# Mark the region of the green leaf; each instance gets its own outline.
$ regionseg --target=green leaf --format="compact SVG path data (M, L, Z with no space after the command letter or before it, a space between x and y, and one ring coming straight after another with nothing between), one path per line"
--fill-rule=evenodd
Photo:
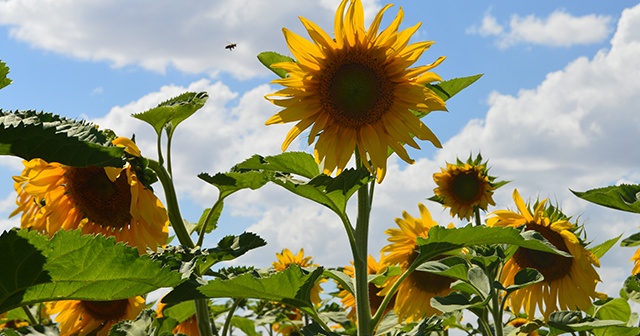
M225 237L220 240L217 247L203 250L204 259L202 263L198 263L199 274L203 274L204 271L214 265L222 261L232 260L240 256L253 249L264 246L266 245L266 241L254 233L249 232L245 232L238 236L230 235Z
M234 298L255 299L280 302L305 310L313 306L308 295L308 288L313 286L323 272L323 268L317 268L312 272L303 271L298 265L290 265L287 269L266 277L256 277L252 274L243 274L227 280L217 279L211 280L206 284L197 288L197 290L200 294L183 291L180 295L172 295L172 292L166 295L162 302L176 302L188 299L198 298L204 296L210 298Z
M7 86L12 83L11 79L7 77L9 72L9 67L4 62L0 61L0 89L1 89Z
M153 325L153 321L156 314L155 310L149 309L144 309L138 316L135 320L131 321L125 320L126 321L121 321L113 325L109 331L109 336L146 336L155 334L155 329Z
M557 249L534 230L524 231L510 227L497 227L475 226L468 225L462 228L446 228L438 226L431 227L427 238L418 237L417 243L420 247L420 254L417 259L419 263L430 260L439 255L467 246L495 244L504 244L518 246L530 249L561 255L567 257L571 257L571 255Z
M162 312L163 316L170 317L181 323L187 320L196 314L196 309L194 301L185 301L175 304L176 305L165 306Z
M464 294L456 292L451 292L450 294L444 297L435 297L431 298L430 303L432 307L446 313L449 312L459 311L464 309L468 309L477 307L481 307L485 306L488 301L484 302L480 300L469 300L468 296Z
M237 171L252 170L267 171L290 174L297 175L311 179L315 177L321 173L318 165L312 155L304 152L285 152L277 155L264 157L257 155L255 155L234 167L233 170Z
M115 242L114 237L106 238L101 235L83 235L78 231L58 231L51 240L33 231L22 230L18 234L41 252L46 259L44 264L37 258L28 264L30 269L26 275L43 273L49 276L48 282L30 284L19 282L20 287L0 294L0 313L22 305L62 299L91 300L101 301L123 299L144 294L162 287L174 287L183 281L179 272L172 271L158 262L145 255L138 255L137 249ZM5 274L20 274L24 270L2 269ZM30 281L29 276L25 276L26 281ZM40 281L45 279L38 277Z
M262 335L255 331L257 330L256 329L253 320L245 317L236 316L232 316L231 321L231 325L236 328L240 329L242 332L248 336L259 336Z
M204 106L208 98L208 94L205 92L194 93L196 92L186 92L178 96L170 99L161 103L156 107L141 113L132 114L133 117L146 122L152 126L158 135L161 135L162 130L166 129L170 139L178 125L192 115L198 110Z
M517 290L536 283L540 282L544 280L544 276L540 272L535 269L531 268L525 268L516 273L514 277L514 283L506 288L507 291L510 292Z
M0 155L10 155L19 157L26 160L40 158L48 162L58 162L65 165L81 167L90 166L106 166L121 167L124 163L123 156L124 152L123 148L110 145L110 139L107 133L98 130L93 124L82 121L71 120L54 114L31 111L24 111L8 112L0 110Z
M616 320L621 321L626 323L630 320L632 311L630 306L628 302L621 298L614 298L604 302L600 305L594 302L595 310L592 316L601 320Z
M490 288L490 284L488 276L485 273L480 267L474 265L469 269L468 274L468 278L469 280L479 292L478 294L485 298L489 297Z
M475 82L482 77L482 73L470 76L450 79L437 84L426 84L426 86L436 93L440 98L446 101L461 91Z
M422 271L439 275L449 277L454 279L467 280L468 278L468 274L469 266L464 258L454 256L438 260L428 261L422 264L416 268L416 271Z
M623 326L624 322L613 320L592 320L582 319L582 312L572 311L560 311L558 312L554 312L550 315L548 323L550 330L550 335L559 335L568 332L579 332L602 328L608 328L614 326Z
M640 303L640 274L636 274L628 277L625 281L622 289L628 298L637 303Z
M617 237L613 238L612 238L600 244L589 249L590 252L594 254L597 258L601 258L619 241L622 236L622 234Z
M621 246L627 247L631 247L640 245L640 232L638 233L636 233L626 238L621 242Z
M596 204L615 209L636 213L640 213L640 185L633 185L623 184L618 186L612 186L594 189L589 190L585 192L578 192L571 190L572 193L581 198Z
M258 171L235 172L222 173L217 173L216 175L212 176L206 173L201 173L197 176L204 181L216 187L220 193L220 198L223 198L237 191L244 189L248 189L255 190L260 188L266 184L269 180L269 175Z
M339 284L341 288L346 290L350 293L353 294L355 291L353 280L354 279L341 271L332 269L328 269L324 271L323 276L330 278L334 280Z
M283 62L296 62L293 58L276 53L276 52L269 51L267 52L262 52L257 56L260 62L277 75L282 78L286 77L287 73L285 70L277 68L272 67L273 64Z
M207 207L203 212L198 222L193 228L191 232L195 231L199 232L203 225L206 226L205 232L209 233L216 229L220 217L224 206L224 201L220 201L215 204L213 212L210 216L212 209Z

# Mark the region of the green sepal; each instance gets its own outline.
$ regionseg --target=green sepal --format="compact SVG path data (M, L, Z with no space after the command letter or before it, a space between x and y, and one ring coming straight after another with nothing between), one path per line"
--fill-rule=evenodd
M50 239L33 231L19 230L5 231L0 237L0 246L4 249L0 261L3 270L0 280L5 289L0 295L0 313L10 310L19 306L62 299L93 300L101 301L123 299L144 294L162 287L173 287L182 282L180 274L173 271L146 255L140 256L137 249L116 242L113 237L107 238L101 235L81 235L80 231L59 231Z
M583 199L596 204L614 209L636 213L640 213L640 185L636 185L623 184L616 186L611 186L589 190L585 192L579 192L571 190L573 194Z
M272 51L268 51L266 52L261 52L257 57L262 64L273 72L277 75L282 78L286 77L287 73L284 69L276 68L272 67L273 64L283 62L296 62L293 58L286 56L280 54Z
M159 137L163 129L167 130L168 137L171 138L177 126L192 115L198 110L204 106L208 98L208 94L205 92L194 93L196 92L187 92L158 104L158 106L141 113L136 113L132 114L133 117L146 122L152 126Z
M4 62L0 61L0 89L4 88L12 83L12 81L8 76L8 75L10 71L8 66Z
M442 99L446 101L454 96L461 91L475 82L483 76L483 74L477 74L471 76L455 78L443 81L439 83L435 84L426 84L426 86L438 95Z
M603 257L620 239L622 236L622 234L617 237L612 238L598 245L588 249L592 253L599 259Z
M111 145L111 133L100 131L91 123L69 119L49 113L30 111L0 111L0 155L10 155L19 157L25 160L39 158L49 162L56 162L73 167L101 166L122 167L125 162L123 158L124 152L123 148Z

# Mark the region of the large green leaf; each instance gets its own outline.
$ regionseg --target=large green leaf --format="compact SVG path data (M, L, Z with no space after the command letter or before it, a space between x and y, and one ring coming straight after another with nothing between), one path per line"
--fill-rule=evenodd
M418 237L417 243L420 247L420 254L417 262L420 263L430 260L439 255L467 246L497 244L503 244L512 245L545 252L557 254L567 257L571 257L571 255L557 249L534 230L524 231L509 227L497 227L475 226L468 225L462 228L446 228L438 226L432 227L427 238Z
M8 77L9 69L4 62L0 61L0 89L1 89L7 86L12 83L11 79L9 78Z
M166 129L170 139L178 125L192 115L198 110L204 106L208 98L208 94L204 92L197 93L193 92L186 92L161 103L156 107L141 113L134 114L131 116L146 122L152 126L159 136L164 128Z
M232 168L235 171L254 170L284 173L295 175L299 175L306 178L311 179L320 174L320 170L312 155L304 152L287 152L276 155L263 157L259 155L255 155Z
M242 274L229 280L215 279L202 286L196 287L191 284L187 286L180 286L163 298L163 302L169 303L204 297L216 298L255 299L280 302L294 306L304 311L313 306L309 297L311 289L324 270L320 267L311 272L304 271L298 265L290 265L286 270L264 277L257 276L253 273Z
M550 335L560 335L568 332L571 333L582 332L601 328L622 327L626 324L625 323L617 320L594 320L582 317L582 313L575 311L559 311L551 314L549 318L548 325L550 329Z
M285 70L277 68L272 67L273 64L281 62L296 62L293 58L279 54L279 53L270 51L266 52L262 52L257 56L260 62L272 71L277 75L282 78L286 77L287 73Z
M63 299L94 300L111 300L122 299L144 294L162 287L173 287L183 281L179 272L172 271L161 263L150 259L147 255L140 256L136 249L120 243L116 244L115 239L102 236L81 235L79 231L59 231L51 240L33 231L21 230L18 235L39 251L46 259L43 265L36 252L31 253L33 260L28 266L28 272L22 269L23 265L18 269L4 268L2 273L16 278L17 283L8 291L0 296L0 313L21 305ZM22 243L13 243L14 252L33 250ZM45 273L34 279L33 274ZM10 242L12 233L6 233ZM2 259L9 258L4 253Z
M40 158L48 162L58 162L66 165L82 167L87 166L109 166L120 167L124 164L123 155L123 148L115 146L110 146L110 140L107 133L98 130L93 124L82 121L73 120L49 113L30 111L22 111L8 112L0 110L0 155L8 155L17 156L27 160L35 158Z
M596 204L615 209L636 213L640 213L640 185L635 185L624 184L616 186L611 186L589 190L585 192L572 191L576 196Z

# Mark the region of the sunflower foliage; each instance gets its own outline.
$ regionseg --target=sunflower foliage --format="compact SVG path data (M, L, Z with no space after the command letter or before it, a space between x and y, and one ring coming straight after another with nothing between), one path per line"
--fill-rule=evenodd
M410 41L419 24L401 30L402 8L388 27L382 28L386 5L366 28L361 0L342 0L338 6L332 33L301 17L308 39L285 28L283 32L291 57L274 51L260 53L257 59L277 76L272 83L283 87L264 98L281 109L264 124L295 123L282 143L282 153L258 153L221 172L202 172L196 176L215 194L193 223L182 215L170 149L178 127L207 106L208 92L186 92L131 116L154 128L156 139L127 138L88 122L36 110L0 111L0 154L23 158L24 170L13 178L17 206L10 216L19 219L20 227L0 233L0 335L330 335L474 335L493 336L587 334L599 336L640 334L639 319L630 302L640 303L640 249L633 257L634 265L617 298L598 292L600 259L624 236L602 237L602 241L587 241L587 228L544 198L529 202L513 189L514 207L497 209L493 198L507 183L490 174L488 163L479 153L430 173L437 187L423 196L449 211L451 225L439 225L431 214L438 210L418 203L418 215L398 202L386 204L397 209L398 218L387 226L388 244L374 254L369 251L370 230L379 228L379 218L372 217L376 185L389 182L388 158L393 155L412 165L407 146L418 150L425 140L437 148L443 145L428 125L430 112L447 110L447 102L483 76L474 75L444 80L434 71L445 57L434 57L431 64L418 64L433 41ZM271 264L254 265L244 262L268 242L260 236L233 226L235 234L218 234L220 226L227 226L224 210L234 196L257 191L269 184L332 212L348 238L340 251L350 251L350 265L319 265L301 249L296 255L283 245ZM594 204L640 214L640 185L620 185L572 193ZM285 151L293 141L304 133L313 151ZM8 66L0 61L0 90L11 83ZM621 246L640 247L640 232L621 239ZM156 143L156 153L143 153L135 141ZM287 225L310 225L295 219L277 218ZM163 200L154 192L161 187Z

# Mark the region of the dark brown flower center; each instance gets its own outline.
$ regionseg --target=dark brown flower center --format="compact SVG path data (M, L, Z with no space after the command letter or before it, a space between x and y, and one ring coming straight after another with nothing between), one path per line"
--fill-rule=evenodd
M384 296L379 296L377 295L382 289L378 287L373 283L369 283L369 300L371 313L374 314L376 313L381 304L384 299ZM385 314L393 308L395 304L396 294L394 293L385 310Z
M482 191L482 187L483 181L479 179L478 173L473 169L472 170L464 171L459 173L452 176L451 192L458 200L467 203L471 203L476 200Z
M69 167L65 175L68 182L66 186L68 192L73 199L76 205L86 218L103 227L121 228L127 226L131 221L132 217L130 213L131 201L131 192L126 173L123 171L117 179L113 183L107 176L103 168L99 167L93 167L79 168Z
M318 79L319 84L318 91L322 108L329 113L341 127L358 128L375 123L393 106L395 84L391 79L384 64L385 56L379 51L362 49L344 49L341 54L335 55L335 60L331 63L319 74Z
M514 262L522 268L533 268L539 271L544 277L546 282L550 282L564 277L570 272L573 260L573 258L566 257L551 253L523 248L519 248L513 256ZM546 226L531 223L526 225L526 230L534 230L538 232L559 250L570 253L563 238L559 233Z
M425 292L436 294L441 292L450 288L450 286L454 279L447 277L427 272L421 271L414 271L409 276L407 280L411 281L414 286L418 287L420 291ZM408 264L412 263L418 255L417 251L410 256L408 260ZM438 260L443 258L446 256L439 256L433 259Z
M106 301L80 301L81 306L95 319L99 321L103 321L118 320L124 316L128 305L128 299L122 299L124 300Z

